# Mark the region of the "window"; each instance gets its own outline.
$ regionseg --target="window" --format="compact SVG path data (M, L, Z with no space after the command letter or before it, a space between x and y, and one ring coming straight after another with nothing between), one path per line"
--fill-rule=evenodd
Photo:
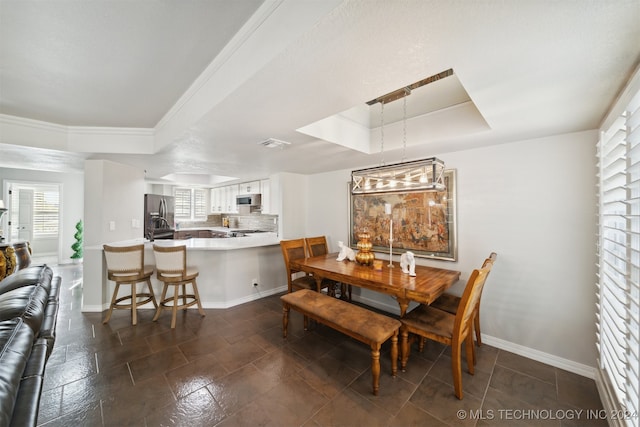
M199 219L207 217L207 211L206 190L202 189L188 188L176 188L174 193L175 195L175 217L183 219Z
M33 230L34 238L39 237L54 237L58 235L59 201L57 189L56 191L42 191L36 190L34 193Z
M640 155L640 92L638 90L624 110L609 126L602 130L598 147L599 185L599 237L598 251L599 267L597 288L598 302L597 338L599 366L609 397L620 407L612 409L626 409L632 414L639 413L640 365L639 359L640 345L639 333L640 327ZM628 417L618 425L634 426L638 418Z
M59 190L57 186L34 184L10 183L11 211L9 220L12 240L46 238L57 238L59 233Z

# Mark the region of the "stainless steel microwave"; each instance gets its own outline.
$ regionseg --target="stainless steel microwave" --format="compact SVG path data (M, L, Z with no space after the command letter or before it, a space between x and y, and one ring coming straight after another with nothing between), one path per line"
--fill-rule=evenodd
M236 202L237 206L261 206L261 194L248 194L246 195L240 195L236 196Z

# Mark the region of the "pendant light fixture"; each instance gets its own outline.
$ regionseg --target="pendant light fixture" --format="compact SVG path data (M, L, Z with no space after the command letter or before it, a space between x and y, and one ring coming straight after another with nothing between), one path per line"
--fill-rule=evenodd
M434 157L411 161L406 161L406 97L411 94L411 90L439 79L453 74L451 69L380 97L367 103L371 105L377 103L381 104L380 124L381 134L380 166L352 171L351 176L351 194L422 191L442 191L446 189L444 182L444 162ZM384 104L393 101L400 99L404 100L403 121L403 157L400 163L386 165L384 161Z

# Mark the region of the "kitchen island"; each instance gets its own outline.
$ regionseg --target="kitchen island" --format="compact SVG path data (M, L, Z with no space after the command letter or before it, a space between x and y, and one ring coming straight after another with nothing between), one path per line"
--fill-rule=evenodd
M266 232L262 233L247 234L241 237L213 238L193 238L185 240L159 240L152 242L141 239L107 243L116 246L124 246L145 243L145 264L150 265L154 264L153 244L164 246L174 246L183 245L187 247L187 263L199 269L199 276L197 280L202 306L206 308L227 308L287 290L286 273L279 244L279 239L276 233ZM85 247L84 260L84 276L82 312L99 312L107 309L115 286L113 282L107 280L106 267L102 246ZM155 279L155 272L152 278L152 285L158 299L163 285ZM143 308L153 308L152 304L147 304Z

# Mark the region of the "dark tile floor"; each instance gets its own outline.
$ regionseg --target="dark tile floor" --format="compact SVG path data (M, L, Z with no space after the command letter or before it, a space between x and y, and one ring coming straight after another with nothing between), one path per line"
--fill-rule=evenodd
M292 313L288 340L282 340L281 305L277 295L224 310L206 310L206 317L201 318L194 309L180 314L176 330L170 330L170 313L165 311L158 322L152 322L153 310L140 310L138 326L130 326L130 313L116 310L109 325L102 325L102 314L80 312L81 288L67 289L79 274L77 266L56 267L66 286L62 293L55 346L47 367L39 415L39 424L49 426L257 426L489 426L493 425L516 426L540 425L549 426L607 425L606 421L589 419L586 409L602 409L594 381L487 345L479 349L475 376L463 373L464 400L458 400L454 397L450 367L450 348L429 342L422 354L414 347L406 372L400 372L397 378L391 378L388 346L382 357L382 370L379 397L371 394L370 353L368 347L323 326L304 332L300 315Z

